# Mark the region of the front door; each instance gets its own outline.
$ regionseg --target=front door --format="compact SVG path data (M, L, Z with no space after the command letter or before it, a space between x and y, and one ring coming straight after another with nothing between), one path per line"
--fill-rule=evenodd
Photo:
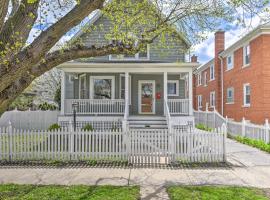
M155 81L153 80L140 80L139 83L139 89L138 93L139 99L139 113L142 114L155 114Z

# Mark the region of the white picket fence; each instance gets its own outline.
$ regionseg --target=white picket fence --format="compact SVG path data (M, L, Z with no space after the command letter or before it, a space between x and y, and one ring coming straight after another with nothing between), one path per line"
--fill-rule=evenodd
M170 132L167 130L128 130L126 133L120 130L100 131L95 131L89 132L78 130L73 133L71 123L69 128L51 132L47 131L37 131L31 130L27 131L12 128L11 123L8 128L0 128L0 160L18 161L27 160L120 160L127 160L133 164L168 164L174 162L220 162L226 160L226 128L224 124L222 128L210 133L194 129L190 132L185 132L175 129Z
M26 129L24 130L33 129L46 130L50 127L49 126L55 123L57 123L58 119L59 111L33 111L27 110L29 111L22 111L15 110L11 111L8 111L3 114L0 119L0 127L3 127L8 126L9 121L11 122L14 128L19 129Z
M262 140L267 143L270 143L270 129L269 125L268 120L265 121L265 125L257 125L250 123L248 123L243 117L242 122L236 122L228 119L227 117L225 118L222 116L215 110L216 111L194 111L195 120L195 124L203 124L209 127L214 128L220 127L224 122L226 124L228 133L234 136L239 136L246 137L257 140Z

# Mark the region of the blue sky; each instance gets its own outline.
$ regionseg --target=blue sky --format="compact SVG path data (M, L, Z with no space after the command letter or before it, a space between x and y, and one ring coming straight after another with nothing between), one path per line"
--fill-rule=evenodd
M225 32L225 48L229 47L230 46L250 31L258 26L261 22L259 17L256 17L251 20L249 26L245 28L237 25L233 23L231 24L227 24L223 25ZM208 38L208 39L192 47L193 51L190 53L197 55L200 63L203 64L207 62L214 57L214 33L216 32L210 32L207 34Z

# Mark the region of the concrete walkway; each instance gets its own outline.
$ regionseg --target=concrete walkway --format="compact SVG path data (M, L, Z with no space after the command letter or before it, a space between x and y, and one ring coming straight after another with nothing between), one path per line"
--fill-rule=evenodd
M265 153L258 150L231 140L227 141L228 160L232 165L232 167L220 168L201 168L197 169L191 168L176 169L164 168L134 168L130 169L118 168L42 168L0 167L0 183L38 184L56 184L71 185L76 184L99 185L104 185L108 184L117 185L141 185L141 191L142 199L169 199L165 191L165 186L173 184L185 184L189 185L206 184L214 184L231 185L248 186L264 188L270 188L270 154Z

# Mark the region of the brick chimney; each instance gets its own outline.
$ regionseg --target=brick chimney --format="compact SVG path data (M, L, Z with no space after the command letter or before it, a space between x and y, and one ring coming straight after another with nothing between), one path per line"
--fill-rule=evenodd
M215 35L215 57L217 57L219 53L223 51L225 48L225 32L221 30L220 30L216 32Z
M198 62L198 57L195 55L194 54L191 58L191 62L196 63Z
M221 73L221 62L219 58L219 54L223 51L225 50L225 32L221 30L220 30L215 33L215 71L215 79L217 91L216 92L216 110L220 113L221 113L222 101L222 83L221 78L222 80Z

